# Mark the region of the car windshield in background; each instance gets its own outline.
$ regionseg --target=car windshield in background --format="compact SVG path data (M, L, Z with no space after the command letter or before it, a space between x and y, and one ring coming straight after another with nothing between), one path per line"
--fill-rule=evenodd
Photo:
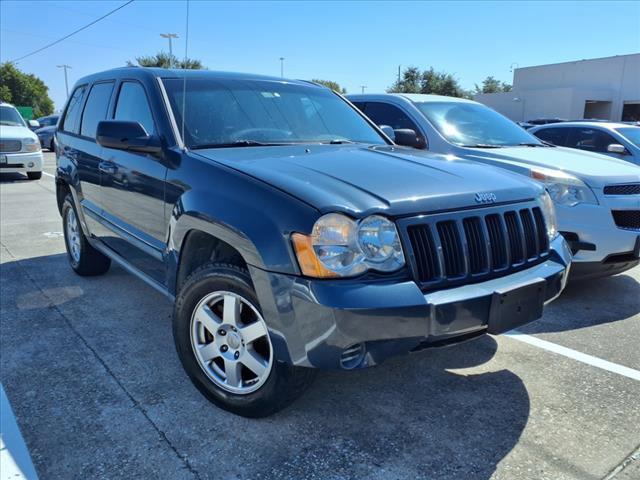
M186 87L182 79L162 79L179 128L183 118L183 101L186 112L184 130L184 140L187 147L192 148L275 145L305 143L347 143L386 144L383 139L349 104L327 89L274 81L228 81L198 78L186 80ZM186 97L183 99L183 88L186 88Z
M451 102L420 102L415 105L427 118L438 131L449 141L460 146L489 148L493 147L516 146L520 145L533 146L545 146L538 139L504 116L485 106L471 103Z
M629 141L636 145L636 146L640 147L640 127L625 127L623 128L617 128L616 131L625 137Z
M0 106L0 125L11 126L20 126L22 127L26 125L22 117L16 109L12 107L6 106Z

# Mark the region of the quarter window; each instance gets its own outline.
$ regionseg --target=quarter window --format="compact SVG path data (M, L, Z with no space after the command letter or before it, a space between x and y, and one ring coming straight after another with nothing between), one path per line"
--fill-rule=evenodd
M141 84L134 82L124 82L120 89L114 118L117 120L139 122L144 128L149 135L155 134L156 130L151 111L144 89Z
M97 126L99 122L106 119L108 107L113 87L113 82L95 84L91 89L83 112L81 126L81 135L92 138L96 137Z
M76 88L68 102L68 103L64 119L62 123L62 130L71 133L79 133L80 115L83 100L86 89L86 85Z

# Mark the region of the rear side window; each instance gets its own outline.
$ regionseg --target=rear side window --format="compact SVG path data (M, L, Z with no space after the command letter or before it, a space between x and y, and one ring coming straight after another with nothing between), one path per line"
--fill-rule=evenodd
M618 143L613 137L604 131L592 128L571 128L571 134L568 139L567 145L568 147L580 149L593 152L601 152L606 153L608 145L611 144Z
M118 120L139 122L145 129L149 135L155 134L156 130L151 111L144 89L140 83L128 81L122 84L118 98L114 119Z
M570 129L568 128L546 128L539 131L535 132L535 136L542 140L558 146L565 146L567 141L567 136Z
M86 89L86 85L77 87L69 100L64 119L61 126L61 130L72 133L79 133L80 115L83 100Z
M95 84L91 89L82 116L80 135L92 138L96 137L97 126L99 122L106 119L108 107L114 84L113 82Z
M420 135L420 131L415 123L399 108L388 104L377 102L367 102L364 112L372 121L378 125L382 125L389 126L394 129L411 129Z

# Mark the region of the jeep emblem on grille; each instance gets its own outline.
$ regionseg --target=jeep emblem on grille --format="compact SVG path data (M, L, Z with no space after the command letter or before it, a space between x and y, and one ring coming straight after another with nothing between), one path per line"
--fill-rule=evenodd
M476 193L475 196L475 201L478 203L492 203L496 202L497 198L495 194L493 193Z

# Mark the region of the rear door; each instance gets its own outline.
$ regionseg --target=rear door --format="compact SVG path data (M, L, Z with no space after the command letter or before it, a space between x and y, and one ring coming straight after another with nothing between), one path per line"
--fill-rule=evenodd
M103 241L110 247L146 274L159 281L164 283L164 271L163 254L166 243L166 223L164 213L164 187L167 168L157 157L150 154L103 148L101 165L101 192L105 223L109 231L104 234ZM145 88L140 82L133 80L124 80L119 86L112 118L118 120L139 122L150 136L157 133L156 123Z

